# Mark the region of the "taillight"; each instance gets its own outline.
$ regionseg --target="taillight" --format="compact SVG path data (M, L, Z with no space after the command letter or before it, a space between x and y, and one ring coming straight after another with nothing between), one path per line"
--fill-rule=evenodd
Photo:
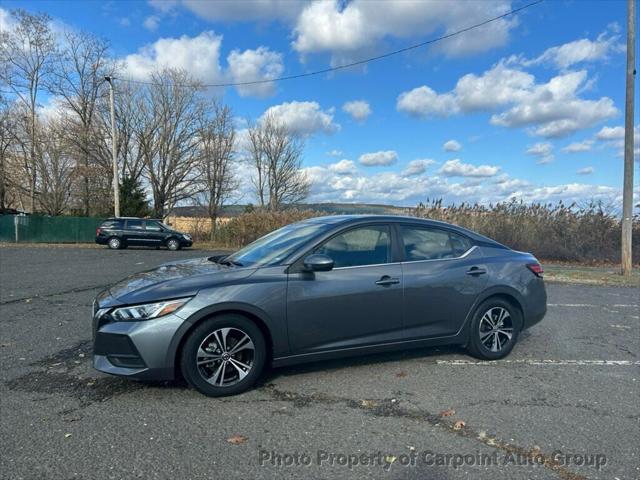
M535 275L540 278L544 277L543 276L544 271L542 267L539 263L533 263L531 264L527 264L527 268Z
M101 228L98 227L96 230L96 236L99 236L101 233Z

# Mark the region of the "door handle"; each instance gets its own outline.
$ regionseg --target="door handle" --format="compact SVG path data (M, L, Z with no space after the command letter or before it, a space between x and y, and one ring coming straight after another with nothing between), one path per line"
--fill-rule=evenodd
M468 275L475 276L485 274L487 273L487 270L483 268L476 267L472 267L465 273Z
M400 283L400 280L397 278L393 278L389 276L385 275L375 282L376 285L383 286L387 286Z

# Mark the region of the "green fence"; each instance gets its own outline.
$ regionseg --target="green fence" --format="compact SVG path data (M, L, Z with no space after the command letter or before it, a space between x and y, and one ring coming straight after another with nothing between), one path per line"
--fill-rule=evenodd
M65 216L55 217L32 215L24 216L0 215L0 241L16 243L94 243L96 229L104 219L89 217L69 217Z

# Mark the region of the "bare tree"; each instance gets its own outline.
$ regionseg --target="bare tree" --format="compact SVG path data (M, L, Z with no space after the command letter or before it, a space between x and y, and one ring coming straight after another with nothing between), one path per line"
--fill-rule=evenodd
M100 149L100 138L105 136L104 126L99 120L99 103L105 101L104 77L114 75L115 64L109 57L109 43L86 33L67 31L64 35L64 49L56 56L55 67L47 83L50 92L57 97L62 105L70 114L66 116L69 147L73 149L78 162L78 169L82 212L86 217L104 204L103 187L111 182L112 172L110 150ZM93 206L94 200L99 201L99 206ZM101 193L96 195L96 189Z
M71 154L74 146L69 144L66 128L67 123L61 115L45 120L39 128L40 135L39 150L39 201L41 208L50 215L59 215L65 212L72 189L76 165Z
M202 174L203 191L201 195L206 204L208 215L211 221L210 239L214 240L217 221L220 209L238 187L238 183L235 178L233 170L235 134L231 109L227 106L214 102L210 111L205 112L201 119L198 134L200 153L201 151L200 167Z
M43 83L51 73L55 48L55 42L50 27L50 17L45 14L32 15L22 10L17 10L10 13L17 22L14 27L0 33L0 79L18 99L24 106L27 122L27 138L28 148L25 153L29 156L25 160L29 182L29 209L34 212L37 178L37 166L38 162L36 149L37 135L37 115L38 99L43 87Z
M249 155L256 172L253 182L259 202L262 207L266 204L270 210L275 211L281 209L284 204L298 203L308 196L310 185L310 181L301 169L304 144L303 139L292 132L272 115L268 115L257 124L249 129Z
M185 71L173 69L165 69L151 76L151 84L145 92L145 98L141 105L142 120L138 126L137 136L142 158L145 164L145 174L153 194L153 214L162 219L176 203L187 198L193 198L200 190L200 173L197 167L200 157L197 137L199 122L205 108L205 102L199 93L202 89L201 85L193 80Z
M11 185L11 173L12 169L10 164L12 159L12 148L14 144L15 121L9 104L6 99L0 93L0 209L3 210L9 207L11 203L10 199Z

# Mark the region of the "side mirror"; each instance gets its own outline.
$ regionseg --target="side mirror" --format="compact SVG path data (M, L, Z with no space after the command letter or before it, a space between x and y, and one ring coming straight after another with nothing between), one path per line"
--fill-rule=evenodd
M305 258L303 263L306 270L314 272L317 271L328 271L332 270L334 265L334 261L328 256L323 254L311 254Z

